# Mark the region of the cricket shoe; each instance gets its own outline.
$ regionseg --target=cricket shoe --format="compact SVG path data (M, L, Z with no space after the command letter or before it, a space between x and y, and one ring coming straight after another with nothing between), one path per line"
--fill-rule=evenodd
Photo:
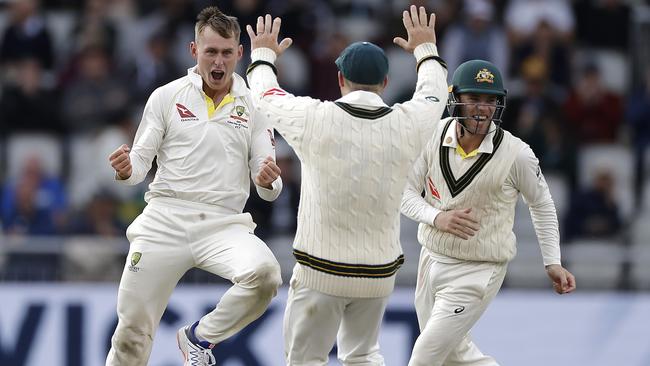
M177 331L177 338L178 346L182 353L184 358L184 366L213 366L217 364L214 356L212 353L212 349L215 345L205 341L199 341L196 337L194 332L198 322L181 328Z

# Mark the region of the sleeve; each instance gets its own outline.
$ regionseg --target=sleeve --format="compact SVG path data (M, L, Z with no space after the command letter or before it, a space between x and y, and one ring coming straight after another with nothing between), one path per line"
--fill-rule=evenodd
M447 74L446 64L438 57L438 53L436 45L432 43L425 43L416 47L414 51L414 55L417 61L418 69L418 77L414 94L411 100L401 104L397 104L393 107L401 109L420 126L431 131L440 119L446 107L448 97Z
M301 151L301 145L306 126L308 112L320 104L319 100L307 97L297 97L280 88L273 66L277 56L270 48L257 48L252 51L251 55L252 63L247 72L247 79L256 103L256 108L268 118L271 124L295 150Z
M556 264L560 264L561 260L559 240L559 226L555 207L547 184L539 166L539 162L531 148L528 146L521 150L516 158L510 173L509 179L514 188L521 192L525 202L528 204L533 224L539 243L543 259L544 265Z
M421 196L425 185L425 181L428 169L428 164L427 157L428 145L416 160L408 177L406 187L403 194L401 205L401 213L415 221L433 226L434 221L436 217L441 211L431 205Z
M119 179L116 173L115 178L119 183L129 185L134 185L142 182L151 168L153 159L157 154L163 142L167 127L166 118L164 113L160 95L160 89L156 89L152 94L146 104L140 124L137 130L130 154L129 154L132 166L132 175L127 179Z
M271 156L275 161L275 142L273 130L265 117L255 110L253 112L253 121L254 125L252 133L252 139L249 164L249 168L251 173L251 178L254 183L254 178L259 172L261 166L266 157ZM255 185L258 194L264 201L273 201L280 195L283 184L280 176L272 184L272 189L268 189L257 185Z

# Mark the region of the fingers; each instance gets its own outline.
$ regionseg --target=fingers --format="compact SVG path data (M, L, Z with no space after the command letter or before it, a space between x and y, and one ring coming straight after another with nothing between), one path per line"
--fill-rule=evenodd
M263 161L262 166L262 170L271 172L276 175L272 177L274 178L273 179L277 178L277 176L279 176L281 172L281 170L277 165L274 160L273 157L269 156Z
M256 25L256 29L257 35L264 33L264 19L262 16L258 16Z
M246 28L246 30L248 34L250 39L253 40L255 37L256 36L254 30L253 32L253 28L249 25L247 25Z
M420 6L419 11L419 18L418 20L420 25L424 27L427 27L427 17L425 8L422 6Z
M130 159L125 159L125 160L115 164L114 166L113 164L114 169L118 171L122 171L130 167L131 164Z
M565 293L568 293L574 291L576 288L576 281L574 275L573 276L570 272L566 271L567 277L566 275L567 281L567 286L565 290Z
M403 23L408 32L410 30L414 27L414 25L410 15L408 11L404 11L403 14Z
M273 21L271 30L271 34L276 38L277 38L281 25L281 19L278 17L276 17Z
M415 5L411 5L410 8L410 15L413 26L417 27L420 23L419 22L417 10L417 8Z
M290 47L291 46L293 42L291 38L285 38L280 42L279 46L281 51L283 51Z
M119 147L112 153L109 156L109 160L111 161L121 155L130 151L130 148L125 144L124 144Z
M455 230L463 234L463 238L466 239L466 240L475 235L475 230L472 229L465 226L461 224L456 224L454 230Z
M400 37L395 37L393 41L395 44L404 49L407 49L408 45L407 41L404 39Z
M272 22L272 18L270 14L266 14L265 16L264 23L264 32L270 34L273 23Z
M436 21L435 13L431 13L429 21L428 27L432 29L435 29L435 19Z

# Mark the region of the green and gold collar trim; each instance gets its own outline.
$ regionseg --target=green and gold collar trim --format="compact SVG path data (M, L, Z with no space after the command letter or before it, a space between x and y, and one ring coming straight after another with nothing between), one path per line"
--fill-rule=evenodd
M493 157L500 145L503 139L504 133L502 128L498 127L494 133L493 140L493 150L491 154L483 153L481 155L468 170L457 181L454 176L449 161L448 147L443 145L443 139L454 119L451 119L446 125L442 133L440 145L439 149L440 163L441 170L446 183L452 196L455 197L465 189L481 171Z
M341 102L335 102L335 104L349 114L355 117L374 120L382 117L392 112L392 109L388 107L380 107L376 109L367 109L355 107L347 103Z

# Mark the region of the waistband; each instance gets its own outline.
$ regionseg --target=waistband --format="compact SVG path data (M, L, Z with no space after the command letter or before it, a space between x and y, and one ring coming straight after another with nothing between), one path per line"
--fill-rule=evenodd
M205 211L222 214L232 215L241 214L241 213L234 209L222 206L191 201L178 199L169 197L153 197L149 202L149 204L157 205L161 205L178 208L194 210L199 211Z

